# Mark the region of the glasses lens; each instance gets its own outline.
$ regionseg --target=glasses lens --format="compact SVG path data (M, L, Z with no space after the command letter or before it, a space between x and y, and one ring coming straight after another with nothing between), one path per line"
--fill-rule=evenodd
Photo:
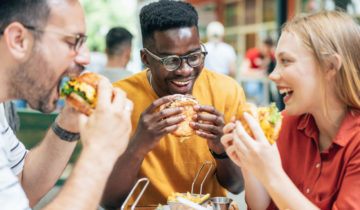
M87 36L82 35L78 35L78 37L76 37L76 41L75 50L78 51L79 51L81 47L85 42L87 38Z
M194 53L190 55L189 56L187 60L189 65L193 67L196 67L202 64L203 62L203 57L204 57L202 53L198 52L200 53Z
M181 59L177 56L168 56L164 61L163 59L163 64L168 71L173 71L177 69L180 65L181 63Z

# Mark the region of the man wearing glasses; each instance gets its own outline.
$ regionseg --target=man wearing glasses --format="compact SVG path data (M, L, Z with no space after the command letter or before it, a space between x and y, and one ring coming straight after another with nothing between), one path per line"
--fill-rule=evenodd
M241 172L226 155L225 151L220 141L225 123L229 122L232 116L236 114L238 109L245 101L243 90L234 80L229 77L203 69L206 50L200 42L197 24L198 20L197 12L191 4L181 1L170 1L162 0L143 7L140 13L140 20L144 47L141 51L142 62L148 68L144 71L123 80L114 83L114 85L123 89L134 103L134 110L132 116L132 136L128 148L118 161L108 182L103 198L103 203L106 208L120 207L137 178L146 177L150 178L150 184L141 198L138 205L166 204L167 197L173 192L185 193L191 190L191 184L203 162L211 161L217 166L211 172L204 184L203 193L210 193L212 197L226 195L225 188L234 193L238 193L243 189ZM160 106L170 101L171 94L192 94L198 101L200 105L195 107L198 112L190 125L196 130L196 134L182 143L175 137L169 134L176 129L178 125L184 118L181 108L171 108L158 112ZM194 188L195 193L199 193L200 183L206 172L202 172Z
M66 106L46 134L43 140L34 148L28 151L16 137L6 121L2 117L5 113L1 103L8 100L19 99L25 100L31 107L45 113L52 112L59 97L59 84L63 76L75 76L82 72L85 65L89 63L89 51L84 43L86 39L84 13L80 3L76 0L2 0L0 4L0 73L1 77L0 88L0 209L30 209L53 187L66 165L80 137L83 149L70 177L59 194L45 209L96 209L98 205L107 179L117 158L121 155L127 146L131 129L130 115L132 104L120 89L112 87L110 82L105 79L99 84L97 108L89 118Z

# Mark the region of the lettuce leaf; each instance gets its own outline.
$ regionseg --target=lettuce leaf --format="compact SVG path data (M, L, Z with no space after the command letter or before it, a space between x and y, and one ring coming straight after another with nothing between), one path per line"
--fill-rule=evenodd
M92 102L87 98L86 97L84 92L79 91L75 91L73 86L71 86L67 83L63 83L61 88L60 91L60 96L62 97L67 96L71 93L74 92L80 96L90 104L92 104Z
M270 123L275 124L280 120L282 119L282 118L281 111L280 113L278 109L275 104L276 103L271 103L270 106Z

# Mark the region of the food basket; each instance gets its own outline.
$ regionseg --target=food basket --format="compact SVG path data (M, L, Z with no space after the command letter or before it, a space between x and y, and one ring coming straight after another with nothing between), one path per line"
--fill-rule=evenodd
M135 201L131 207L131 210L134 210L141 197L146 189L149 183L150 182L148 178L142 178L138 180L128 195L126 199L122 205L121 208L121 210L124 210L126 206L128 201L137 187L141 182L145 182L145 184L142 189L138 196L137 197Z
M196 204L198 204L204 207L208 206L209 197L210 199L210 194L202 194L202 191L203 185L211 170L214 166L214 163L210 161L205 161L202 165L192 183L191 189L191 193L187 192L188 193L174 193L170 196L169 197L167 203L170 207L171 210L187 210L194 209L194 208L187 205L182 202L179 202L178 198L180 197L190 201ZM197 180L200 173L204 167L206 165L210 165L208 170L203 180L202 181L200 186L200 190L199 194L195 194L194 191L194 186Z

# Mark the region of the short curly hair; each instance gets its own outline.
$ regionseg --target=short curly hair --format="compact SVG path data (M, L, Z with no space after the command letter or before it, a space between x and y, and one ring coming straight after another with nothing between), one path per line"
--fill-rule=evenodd
M198 14L194 7L190 3L181 1L165 0L159 0L161 1L151 3L143 7L140 12L140 21L142 37L144 47L148 40L153 38L154 31L162 31L175 28L196 26L198 29Z

